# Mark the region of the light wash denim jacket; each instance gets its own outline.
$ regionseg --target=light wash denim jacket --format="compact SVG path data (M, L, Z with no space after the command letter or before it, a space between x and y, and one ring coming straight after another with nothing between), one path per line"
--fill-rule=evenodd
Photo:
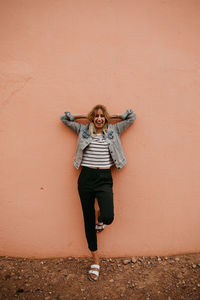
M108 124L108 131L104 136L109 146L110 153L113 159L115 165L117 169L121 169L126 163L126 159L122 147L121 143L120 138L121 133L132 124L136 118L136 114L129 108L124 114L120 115L121 121L114 124ZM85 125L74 121L74 116L69 112L65 112L65 115L61 116L60 118L63 123L72 130L78 135L78 140L76 150L76 154L74 158L74 166L78 169L81 164L83 154L83 150L91 143L92 137L89 132L89 124Z

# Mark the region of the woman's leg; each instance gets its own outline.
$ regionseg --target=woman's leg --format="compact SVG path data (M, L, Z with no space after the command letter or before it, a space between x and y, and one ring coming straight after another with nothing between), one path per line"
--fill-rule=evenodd
M113 193L111 189L110 190L106 189L105 191L98 192L97 197L98 205L99 203L100 213L98 219L99 222L103 222L103 224L109 225L113 222L114 218L114 210L113 197Z
M91 264L99 265L99 257L97 249L97 239L95 227L95 215L94 202L95 198L94 198L93 194L83 191L79 188L79 193L81 201L84 219L85 228L85 232L88 244L89 249L90 249L93 261L93 263ZM92 273L88 275L94 280L98 280L98 276ZM99 271L99 269L97 268L92 268L93 271Z
M95 207L94 209L95 194L96 180L97 172L93 169L82 169L83 171L80 175L78 181L78 189L82 207L84 219L86 237L87 239L89 249L90 249L93 261L93 265L99 265L99 255L97 249L97 237L95 227ZM93 280L97 280L98 279L98 275L90 273L89 275ZM92 267L92 271L99 271L99 268Z
M100 264L100 261L98 251L91 251L92 258L93 260L93 264L98 265ZM97 281L95 280L98 280L98 276L95 274L90 274L90 276L93 280ZM98 268L92 268L92 270L96 271L100 271L99 270Z
M111 171L110 169L108 170L100 170L100 172L96 187L95 193L98 203L100 211L99 218L98 216L98 221L103 223L109 225L113 222L114 218L114 213L113 192L113 188L112 190L113 184L113 183Z
M91 252L96 251L97 251L97 238L95 228L95 215L94 202L95 198L93 194L94 193L89 192L83 188L79 187L78 189L81 202L84 220L85 232L88 244L88 248L89 248Z

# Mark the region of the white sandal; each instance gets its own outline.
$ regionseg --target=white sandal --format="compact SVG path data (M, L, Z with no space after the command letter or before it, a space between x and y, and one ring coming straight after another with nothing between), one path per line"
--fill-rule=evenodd
M97 281L99 277L100 267L100 265L94 264L90 266L90 268L88 278L92 281ZM91 274L95 274L97 276L96 279L89 275ZM94 269L99 269L97 270L92 270Z
M106 226L107 225L103 224L103 222L97 222L97 224L95 226L96 233L97 231L98 233L102 231L103 231Z

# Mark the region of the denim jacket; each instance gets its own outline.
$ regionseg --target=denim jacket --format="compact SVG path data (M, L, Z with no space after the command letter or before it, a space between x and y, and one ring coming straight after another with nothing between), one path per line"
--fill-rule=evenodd
M121 169L126 163L126 158L123 151L121 143L120 138L121 133L132 124L136 118L136 114L129 108L124 114L120 115L121 121L114 124L108 124L108 128L107 132L104 136L109 146L110 153L117 169ZM83 154L83 150L91 143L92 137L89 132L89 124L85 125L74 121L74 116L69 112L65 112L65 115L61 116L60 118L63 123L72 130L78 135L78 139L77 143L76 152L74 159L74 166L78 169L81 164Z

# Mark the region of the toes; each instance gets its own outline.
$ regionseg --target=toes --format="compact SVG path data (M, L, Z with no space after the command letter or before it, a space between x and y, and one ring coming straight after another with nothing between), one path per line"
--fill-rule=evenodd
M94 274L92 274L93 281L94 279L96 281L97 280L97 276Z
M91 279L92 280L97 281L98 277L94 274L90 274L89 276Z

